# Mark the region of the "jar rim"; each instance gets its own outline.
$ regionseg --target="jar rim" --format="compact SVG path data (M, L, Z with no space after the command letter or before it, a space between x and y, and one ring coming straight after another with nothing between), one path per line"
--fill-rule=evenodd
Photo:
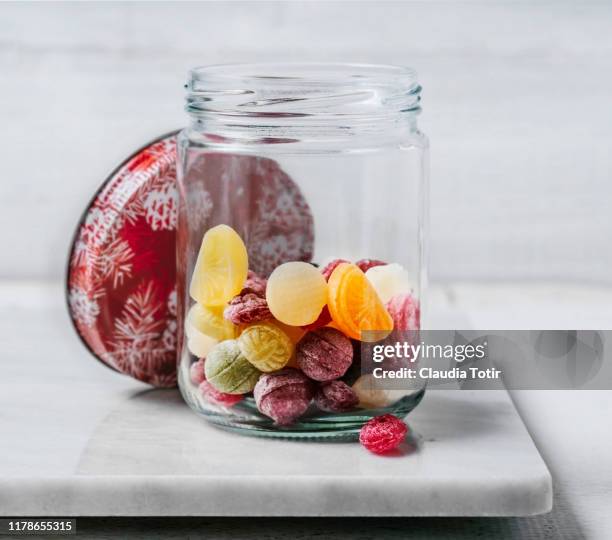
M187 85L187 111L191 113L215 113L236 116L283 118L288 117L335 116L374 117L403 112L418 112L420 108L420 86L414 69L403 66L348 63L299 62L294 63L284 63L222 64L196 67L190 70Z
M329 141L378 137L391 141L407 131L416 131L416 116L420 111L420 86L414 69L403 66L349 63L301 62L264 63L223 64L197 67L189 71L185 109L193 119L192 128L211 133L218 139L253 140L278 143Z
M361 82L393 84L401 84L405 89L417 85L417 73L412 67L388 64L349 63L335 62L257 62L255 63L234 63L205 65L197 66L189 70L189 80L188 85L194 86L200 83L216 84L221 82L250 81L268 84L296 83L298 81L303 84L332 83L342 84L350 80L354 82Z

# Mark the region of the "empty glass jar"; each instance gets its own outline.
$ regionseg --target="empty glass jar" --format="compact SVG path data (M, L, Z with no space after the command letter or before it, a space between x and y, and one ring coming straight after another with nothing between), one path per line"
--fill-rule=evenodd
M412 70L403 67L341 64L252 64L193 68L186 86L189 125L178 138L179 219L177 256L180 324L179 383L184 398L194 410L216 424L253 435L306 438L354 438L362 424L375 415L390 412L402 417L418 404L425 390L420 385L401 391L372 386L373 376L361 371L372 344L392 332L418 330L425 277L425 249L427 210L427 139L417 128L421 89Z

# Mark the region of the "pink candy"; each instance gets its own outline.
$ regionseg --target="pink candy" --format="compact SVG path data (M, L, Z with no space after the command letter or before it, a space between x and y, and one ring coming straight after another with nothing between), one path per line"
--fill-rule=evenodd
M230 407L241 401L243 399L243 395L239 394L228 394L219 391L206 380L199 385L199 390L205 400L215 405L226 407Z
M388 264L382 261L374 259L361 259L355 263L358 268L364 273L371 268L377 266L383 266Z
M352 363L353 355L353 347L350 339L336 329L325 327L317 330L308 332L298 343L296 349L296 357L299 367L308 377L316 381L328 381L336 379L344 375Z
M406 436L408 429L405 423L394 415L388 414L375 417L368 421L361 429L359 436L360 443L367 449L372 452L378 454L382 454L394 449L399 446Z
M352 410L358 405L359 399L357 395L352 388L342 381L335 380L321 384L315 396L315 403L319 409L328 412L344 412Z
M296 421L308 408L313 396L313 384L305 375L298 370L291 368L286 368L275 373L263 374L258 381L254 389L254 396L258 410L275 421L279 425L289 425Z
M205 380L204 367L204 363L205 363L204 359L200 359L192 364L190 367L190 378L191 382L195 385L199 385Z
M419 304L410 293L396 295L387 302L386 307L394 322L394 329L401 331L414 331L420 329L420 311Z
M249 270L247 274L247 278L244 285L243 290L241 294L248 292L253 293L261 297L265 297L266 286L267 284L267 280L261 277L251 270Z
M263 321L271 319L272 315L268 307L266 299L251 292L244 293L250 289L244 289L241 293L230 301L228 306L224 309L224 318L237 325L242 324L249 324Z
M344 259L336 259L334 260L333 260L324 267L321 271L321 272L324 277L326 281L329 281L329 278L334 269L340 264L343 263L347 263L351 262Z

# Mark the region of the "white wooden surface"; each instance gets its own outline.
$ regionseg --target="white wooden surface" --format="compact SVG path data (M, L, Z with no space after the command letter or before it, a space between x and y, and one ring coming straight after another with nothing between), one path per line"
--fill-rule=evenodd
M612 195L610 146L612 142L612 3L429 2L346 2L106 3L0 3L0 231L0 277L57 278L61 275L70 235L82 209L102 179L126 154L157 134L185 123L181 92L186 70L196 64L258 60L344 60L409 64L418 69L424 88L422 126L432 141L432 275L435 280L541 278L610 282L612 214L608 211Z

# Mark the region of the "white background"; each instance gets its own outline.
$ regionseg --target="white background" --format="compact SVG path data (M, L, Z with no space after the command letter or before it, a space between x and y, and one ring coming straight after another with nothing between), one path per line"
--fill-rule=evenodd
M231 3L143 4L0 4L0 278L61 278L70 237L84 207L101 181L125 156L151 138L185 123L182 88L187 68L198 64L258 60L337 60L409 64L417 69L424 88L421 126L431 139L431 276L436 281L541 279L600 283L612 281L611 147L612 127L612 5L576 3L424 2Z

